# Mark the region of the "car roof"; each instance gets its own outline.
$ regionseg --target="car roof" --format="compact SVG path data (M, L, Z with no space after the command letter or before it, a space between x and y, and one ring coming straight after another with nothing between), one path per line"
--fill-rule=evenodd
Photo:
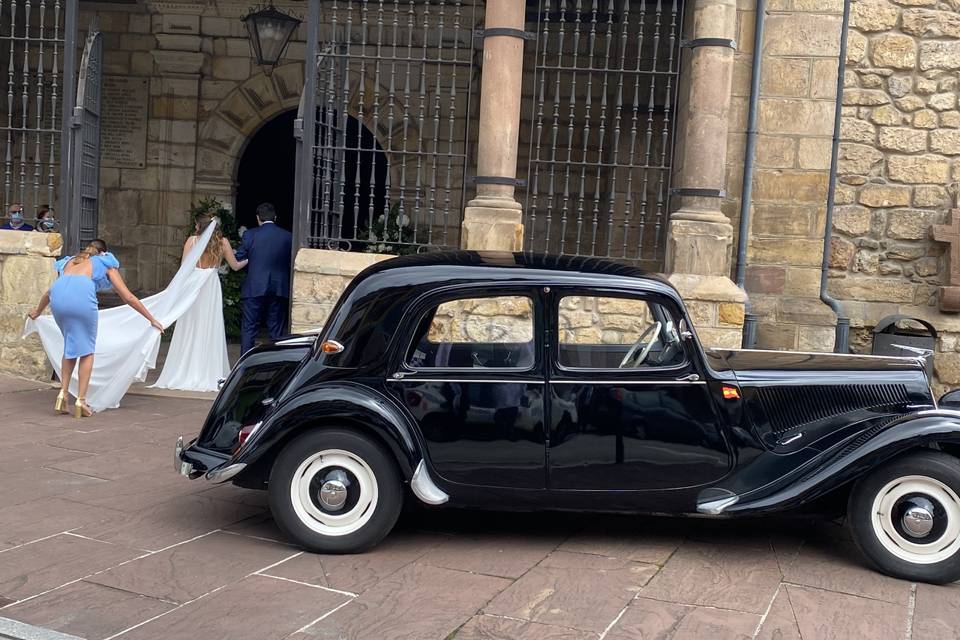
M538 272L541 276L551 272L556 275L569 274L588 274L640 279L672 287L666 279L660 275L637 267L603 258L565 255L551 255L534 252L458 251L431 252L394 258L380 262L364 270L359 277L363 278L386 271L414 267L438 267L444 269L444 273L458 277L484 277L481 271L493 269L521 269Z
M325 339L334 339L343 342L345 349L335 357L336 366L349 368L382 366L384 353L388 352L392 339L417 299L434 291L474 284L484 287L519 284L569 286L588 290L593 287L633 292L648 291L672 298L682 307L681 297L674 287L662 276L628 265L600 258L548 255L530 252L439 251L384 260L369 266L352 279L335 306L322 334Z

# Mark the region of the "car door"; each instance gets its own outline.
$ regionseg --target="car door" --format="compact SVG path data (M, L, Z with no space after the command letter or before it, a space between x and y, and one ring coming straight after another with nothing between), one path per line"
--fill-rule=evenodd
M437 295L419 304L411 326L409 343L405 343L396 371L386 384L419 423L433 470L446 481L467 485L508 488L541 489L545 487L545 451L542 306L536 290L528 288L505 288L500 285L495 296L479 288Z
M678 329L683 316L672 300L652 294L561 289L555 291L550 302L550 328L553 346L549 351L549 489L558 491L591 490L652 491L699 486L717 480L729 470L731 459L711 396L698 365L691 341L683 338Z

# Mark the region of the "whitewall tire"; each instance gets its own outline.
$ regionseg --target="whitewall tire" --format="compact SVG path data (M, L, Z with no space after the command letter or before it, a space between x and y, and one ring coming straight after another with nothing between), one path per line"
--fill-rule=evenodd
M325 553L347 553L363 551L380 542L394 526L402 505L403 495L399 475L391 456L375 441L356 432L338 429L310 431L288 443L274 462L268 486L270 507L278 526L297 543L310 550Z
M960 460L938 451L924 451L908 454L881 467L858 481L851 493L848 514L853 537L865 556L886 573L904 579L936 583L947 583L960 579Z

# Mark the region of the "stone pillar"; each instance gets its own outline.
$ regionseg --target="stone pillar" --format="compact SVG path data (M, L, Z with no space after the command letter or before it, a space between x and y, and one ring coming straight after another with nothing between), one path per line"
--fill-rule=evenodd
M719 193L724 189L734 50L723 46L696 46L687 53L689 64L685 70L687 87L679 115L685 132L679 142L674 163L679 167L675 186L679 188L711 190L718 193L714 196L678 196L679 208L671 215L667 238L666 272L677 273L728 276L730 272L733 231L730 221L721 211ZM736 32L736 0L694 0L690 39L717 38L734 40Z
M521 206L514 197L520 122L524 40L520 37L525 27L525 4L516 0L487 0L485 15L485 30L510 28L512 35L488 35L484 40L479 126L477 170L477 196L466 205L462 227L461 245L464 249L517 251L522 248L523 227Z
M0 233L0 373L45 382L51 381L52 371L38 337L34 335L26 339L22 338L27 313L35 308L44 292L48 290L55 278L53 264L55 257L60 255L63 242L59 234L28 232L4 231Z

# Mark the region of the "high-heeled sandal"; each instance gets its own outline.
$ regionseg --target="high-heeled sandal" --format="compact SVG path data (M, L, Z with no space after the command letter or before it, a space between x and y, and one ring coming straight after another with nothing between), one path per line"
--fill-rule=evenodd
M69 412L67 407L69 395L65 390L61 390L58 395L56 399L54 408L56 413L61 414L68 414Z
M86 417L91 417L93 414L92 410L86 403L84 398L80 398L78 397L74 407L74 418L79 419Z

